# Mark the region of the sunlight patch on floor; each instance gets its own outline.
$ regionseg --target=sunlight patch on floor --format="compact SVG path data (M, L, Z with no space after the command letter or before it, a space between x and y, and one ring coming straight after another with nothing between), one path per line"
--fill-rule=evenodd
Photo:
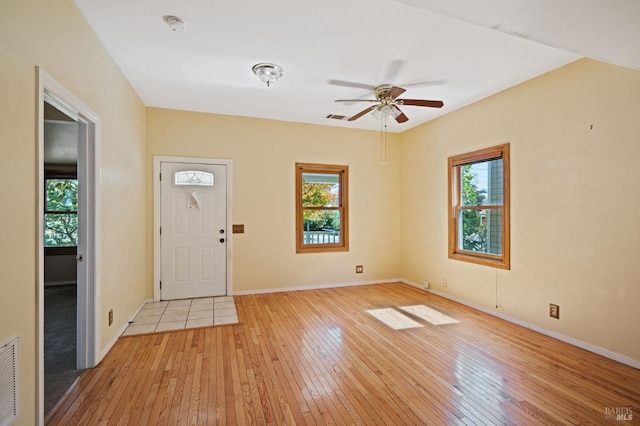
M384 308L380 309L374 309L365 311L394 330L398 330L411 328L424 327L421 324L397 311L392 308Z
M408 306L400 307L400 309L408 313L424 320L434 325L441 325L446 324L459 323L459 321L444 314L438 311L428 307L424 305L415 305L413 306Z

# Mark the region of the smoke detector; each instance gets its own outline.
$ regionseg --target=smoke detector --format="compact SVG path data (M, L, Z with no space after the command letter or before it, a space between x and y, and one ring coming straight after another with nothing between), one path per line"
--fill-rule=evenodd
M181 18L176 16L170 15L165 15L163 18L164 21L169 27L173 32L185 32L186 30L186 25L185 21Z

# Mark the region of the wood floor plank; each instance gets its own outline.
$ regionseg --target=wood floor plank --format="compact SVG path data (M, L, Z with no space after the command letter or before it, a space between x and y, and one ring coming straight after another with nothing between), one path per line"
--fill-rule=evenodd
M150 368L152 379L152 383L145 399L142 411L138 417L139 424L144 425L153 424L157 416L157 412L163 400L167 386L166 366L169 361L173 341L169 339L169 334L159 335L161 338L156 358Z
M386 284L281 293L235 296L240 324L202 328L120 338L98 367L83 372L75 388L46 421L51 425L93 425L119 424L152 425L322 425L327 424L478 425L607 424L606 410L631 406L634 414L640 413L640 371L519 326L403 284ZM395 331L365 311L389 308L405 315L400 306L426 305L460 322L437 326L409 315L423 327ZM635 415L629 424L640 424L640 416Z
M241 332L242 343L247 349L244 353L245 358L244 363L247 370L247 376L250 386L251 398L256 407L255 413L258 423L265 424L274 423L278 411L270 396L270 390L268 386L260 372L263 368L270 369L266 366L261 366L260 359L257 354L254 345L254 341L249 328L236 328Z

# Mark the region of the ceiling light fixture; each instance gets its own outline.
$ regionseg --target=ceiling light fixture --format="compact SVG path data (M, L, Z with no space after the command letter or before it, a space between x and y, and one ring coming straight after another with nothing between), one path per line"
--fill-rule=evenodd
M185 32L186 30L186 24L184 20L183 19L176 16L170 15L166 15L162 18L165 22L173 32Z
M388 103L383 102L375 108L372 112L373 117L378 120L385 119L394 119L400 115L401 111L397 108L396 108L394 104Z
M275 64L269 63L260 63L253 66L252 70L257 77L269 87L273 83L277 81L282 77L284 73L283 68Z

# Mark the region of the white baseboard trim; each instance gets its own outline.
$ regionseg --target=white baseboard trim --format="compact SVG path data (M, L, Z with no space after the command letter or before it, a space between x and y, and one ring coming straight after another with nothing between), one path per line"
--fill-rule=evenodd
M402 279L398 280L402 283L415 287L422 290L425 290L423 286L421 286L418 284L408 280L404 279Z
M548 330L533 324L487 308L465 300L434 289L429 289L428 292L488 314L502 319L517 325L527 328L572 345L586 350L613 360L640 370L640 361L636 360L625 355L620 354L574 338L554 331ZM414 287L424 290L422 286L407 280L402 279L401 282Z
M233 291L232 295L245 295L260 294L284 292L321 289L356 286L365 285L381 284L396 283L402 280L398 278L394 278L390 279L380 280L360 281L341 283L325 284L308 286L286 287L266 289Z
M153 302L153 299L145 299L135 312L129 319L114 336L107 344L102 350L99 362L103 359L106 354L110 351L117 341L123 334L126 330L129 325L135 318L147 302Z

